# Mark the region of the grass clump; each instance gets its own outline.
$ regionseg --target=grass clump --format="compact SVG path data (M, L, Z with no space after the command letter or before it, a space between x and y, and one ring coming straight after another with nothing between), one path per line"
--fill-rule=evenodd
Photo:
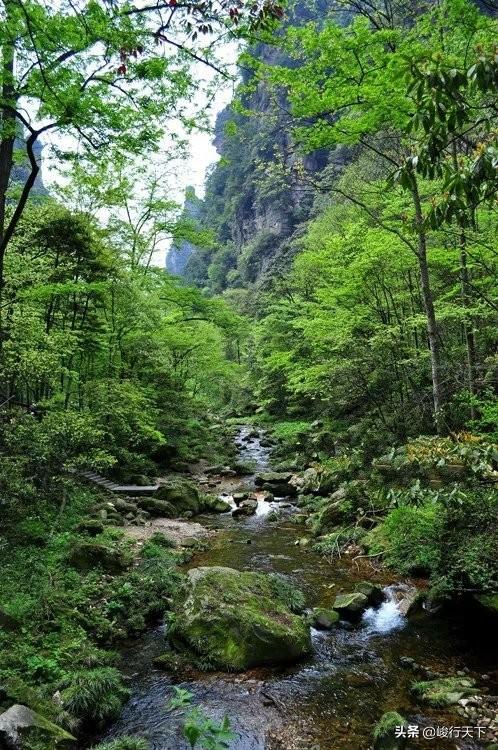
M66 682L61 685L61 697L64 708L71 715L84 723L102 723L116 717L119 713L124 703L129 698L129 691L124 687L121 674L117 669L110 667L102 667L74 673Z
M395 711L389 711L384 714L375 726L373 734L375 739L377 740L393 734L396 728L406 726L406 719L397 712Z
M102 743L92 748L92 750L149 750L150 746L148 742L144 739L135 737L128 736Z

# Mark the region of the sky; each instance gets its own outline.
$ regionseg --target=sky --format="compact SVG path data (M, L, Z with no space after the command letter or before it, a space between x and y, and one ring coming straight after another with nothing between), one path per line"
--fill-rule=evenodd
M204 197L206 175L208 168L220 158L213 144L214 133L196 131L185 136L188 142L188 157L176 164L173 182L168 178L170 197L179 204L183 205L186 187L195 187L196 194L200 197ZM232 81L219 86L210 106L209 123L213 131L217 115L233 98L235 82ZM64 182L55 162L45 156L42 160L42 176L45 186L50 190L51 185ZM236 72L237 47L233 42L224 45L219 56L228 69ZM212 81L214 74L204 64L194 64L194 70L199 81L204 81L207 88ZM200 109L205 109L206 98L202 91L202 83L199 90L188 109L192 115ZM153 264L164 268L170 242L166 242L154 255ZM59 147L64 147L64 138L56 134L52 141ZM165 140L164 152L167 152L167 134ZM160 152L157 159L159 164L161 157ZM48 148L45 153L48 157Z

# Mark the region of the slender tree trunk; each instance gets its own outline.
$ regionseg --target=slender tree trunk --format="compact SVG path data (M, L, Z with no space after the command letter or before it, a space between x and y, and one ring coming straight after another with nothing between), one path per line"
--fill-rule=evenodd
M426 316L427 332L430 354L435 425L439 435L444 433L443 409L445 400L443 387L441 378L442 374L442 361L438 327L435 313L433 296L430 281L430 277L427 259L427 242L420 197L416 176L412 175L412 196L415 212L415 222L418 242L417 247L417 254L419 266L420 281L423 304Z
M475 408L472 398L476 392L475 382L476 364L476 343L472 323L464 316L463 329L466 345L467 369L467 375L468 387L471 398L470 414L473 421L475 418ZM461 227L459 240L460 248L460 265L461 295L465 315L470 307L469 270L467 264L466 239L465 230Z
M475 409L472 398L475 393L476 349L476 343L471 320L467 320L466 314L470 304L470 283L469 272L467 264L467 241L464 227L462 224L459 229L460 267L461 294L465 317L464 316L463 330L466 346L467 370L467 377L469 392L471 396L471 408L470 406L471 419L475 419ZM458 158L456 140L453 144L452 153L453 166L458 172Z
M3 248L6 226L7 194L13 166L13 158L16 129L16 117L15 113L16 101L14 82L15 56L15 43L14 38L9 38L9 22L11 15L11 6L10 2L5 2L5 26L7 33L1 48L2 86L1 94L3 106L0 107L0 245L1 249L0 254L0 312L2 305L2 295L4 284L4 252Z

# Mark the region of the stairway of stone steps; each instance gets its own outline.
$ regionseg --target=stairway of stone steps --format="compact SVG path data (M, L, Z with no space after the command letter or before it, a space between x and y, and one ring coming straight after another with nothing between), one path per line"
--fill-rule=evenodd
M158 484L145 486L137 485L120 485L99 475L98 473L90 471L82 471L78 474L88 481L112 493L131 495L141 495L154 494L159 489L160 485Z

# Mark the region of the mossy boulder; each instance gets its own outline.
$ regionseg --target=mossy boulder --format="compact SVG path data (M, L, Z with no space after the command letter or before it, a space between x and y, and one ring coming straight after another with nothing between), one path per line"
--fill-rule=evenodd
M176 651L167 651L162 654L154 658L153 661L154 665L159 669L174 673L180 672L186 668L186 662L184 657Z
M140 508L148 512L151 516L156 517L174 518L180 514L175 507L169 502L164 500L148 497L142 497L139 501Z
M163 484L157 492L155 497L159 500L169 503L175 509L175 515L180 515L188 511L195 515L201 511L202 507L202 499L198 489L195 484L187 480L181 479L172 479Z
M345 515L343 507L344 505L343 501L333 501L328 503L314 515L313 524L313 530L317 533L321 533L339 525L343 522Z
M377 606L383 602L386 598L384 592L379 586L367 581L361 581L354 586L354 592L361 593L367 597L368 603L371 606Z
M74 737L66 731L27 706L20 704L14 704L6 711L0 715L0 747L15 749L24 747L26 742L31 739L43 743L46 748L54 748L71 747L76 741Z
M405 737L397 737L397 729L401 728L406 729L408 725L406 719L397 712L393 711L389 711L384 714L374 728L374 750L404 750L407 741Z
M474 680L466 677L447 677L433 680L417 682L413 683L411 687L411 694L421 702L429 705L435 708L443 708L457 704L460 699L479 694L480 690L476 686Z
M232 507L228 502L220 498L208 495L203 497L203 511L207 513L226 513L230 511Z
M249 498L249 492L245 492L239 491L241 492L236 492L232 495L233 501L234 501L237 506L245 500Z
M216 668L234 671L242 671L255 666L292 663L309 653L311 646L309 626L304 617L292 610L292 605L296 600L296 590L276 577L260 573L242 572L223 567L201 567L189 571L182 596L175 607L175 618L169 633L171 643L180 650L187 648Z
M74 530L78 533L87 534L92 537L100 535L104 530L104 524L100 520L96 519L85 519L75 526Z
M255 514L257 510L258 504L257 500L248 499L243 501L231 512L234 517L246 516L250 516Z
M355 620L360 618L362 614L368 606L368 600L366 596L358 591L346 594L340 594L336 596L333 606L333 609L337 611L340 617L351 620Z
M320 608L315 608L312 612L312 622L315 628L327 630L332 629L339 621L340 617L338 612L332 609Z
M71 566L82 572L87 572L95 568L100 568L108 573L117 574L122 572L130 566L132 561L132 557L128 550L121 547L111 545L95 540L77 542L73 547L69 555L68 561Z
M264 489L268 490L276 496L287 496L297 494L297 488L293 485L289 483L293 476L292 472L266 472L257 475L255 478L255 485Z

